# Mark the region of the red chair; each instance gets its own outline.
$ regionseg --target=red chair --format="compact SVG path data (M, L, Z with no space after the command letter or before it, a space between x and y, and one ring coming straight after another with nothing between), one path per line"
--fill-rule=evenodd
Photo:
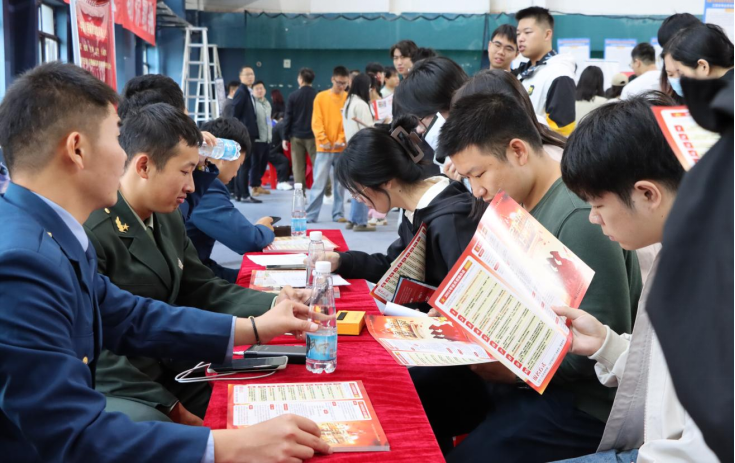
M275 189L278 183L277 174L275 167L271 163L267 163L267 168L261 180L262 187L269 183L271 189Z
M305 180L306 186L305 184L306 189L310 189L313 183L313 168L310 157L307 153L306 158ZM288 143L288 149L284 150L284 154L288 159L291 166L292 166L292 160L291 156L290 143Z

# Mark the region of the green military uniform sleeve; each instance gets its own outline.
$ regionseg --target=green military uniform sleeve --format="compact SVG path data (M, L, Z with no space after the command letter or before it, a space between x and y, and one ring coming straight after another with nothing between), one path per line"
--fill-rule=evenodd
M170 392L164 387L134 365L128 357L117 355L106 349L102 349L97 363L95 389L101 392L107 396L118 397L139 402L160 410L165 413L173 407L178 401L175 395ZM156 363L151 359L141 359L141 360Z
M188 237L185 237L186 241L184 249L183 271L177 304L191 306L215 312L231 314L239 317L258 316L269 310L276 295L237 286L215 276L211 269L203 264L199 259L195 248Z

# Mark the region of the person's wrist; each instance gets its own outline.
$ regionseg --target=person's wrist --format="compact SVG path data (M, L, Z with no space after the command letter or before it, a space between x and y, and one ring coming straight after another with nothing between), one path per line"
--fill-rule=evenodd
M266 344L280 333L275 332L274 328L267 318L263 316L258 317L254 317L251 323L253 324L258 333L258 339L253 342L254 343L259 340L260 344Z
M255 341L254 334L252 330L252 325L251 321L247 318L238 317L236 320L234 345L252 345Z
M256 345L261 345L261 340L257 327L255 319L253 316L248 317L251 323Z

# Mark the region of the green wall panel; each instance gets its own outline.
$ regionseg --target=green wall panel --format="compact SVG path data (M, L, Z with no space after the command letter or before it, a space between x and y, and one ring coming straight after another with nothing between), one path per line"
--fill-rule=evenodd
M446 50L479 50L483 48L484 15L479 15L449 19L439 18L435 20L421 19L412 20L404 19L387 20L362 18L351 20L340 18L296 16L298 17L255 15L247 15L246 42L249 47L279 49L287 48L341 50L388 49L394 43L404 38L411 38L422 46Z
M366 62L377 61L387 65L392 65L388 52L391 45L401 39L410 38L421 46L433 48L456 61L471 75L480 69L488 36L500 24L516 24L512 15L435 15L437 19L430 19L430 15L406 15L399 17L388 15L274 15L237 13L189 13L186 17L209 29L210 41L220 46L220 59L225 80L236 79L241 65L248 64L255 68L257 78L265 81L269 88L279 88L286 96L296 88L296 77L299 67L311 67L316 73L315 89L322 90L329 87L332 68L341 64L350 69L364 69ZM603 58L604 38L635 38L639 42L648 41L655 36L664 17L614 17L571 15L556 15L555 38L589 37L591 41L591 54L593 58ZM291 69L284 69L284 59L291 59Z

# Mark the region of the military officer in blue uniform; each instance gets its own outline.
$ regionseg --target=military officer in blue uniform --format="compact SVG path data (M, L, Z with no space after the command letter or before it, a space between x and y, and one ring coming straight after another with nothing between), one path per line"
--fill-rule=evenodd
M107 278L97 273L95 252L81 226L93 210L112 206L117 200L117 190L126 157L117 140L119 119L115 110L117 94L86 71L72 65L55 62L36 67L15 81L0 104L0 141L13 181L0 201L0 439L3 460L17 462L135 461L140 462L182 461L187 462L239 461L310 458L315 451L330 452L329 447L320 440L316 423L289 415L242 430L218 430L161 422L133 422L122 413L104 413L105 397L94 389L95 365L102 347L121 354L222 362L232 355L232 345L266 341L281 333L316 329L304 319L309 308L287 299L257 318L241 318L182 307L135 296L114 286Z

